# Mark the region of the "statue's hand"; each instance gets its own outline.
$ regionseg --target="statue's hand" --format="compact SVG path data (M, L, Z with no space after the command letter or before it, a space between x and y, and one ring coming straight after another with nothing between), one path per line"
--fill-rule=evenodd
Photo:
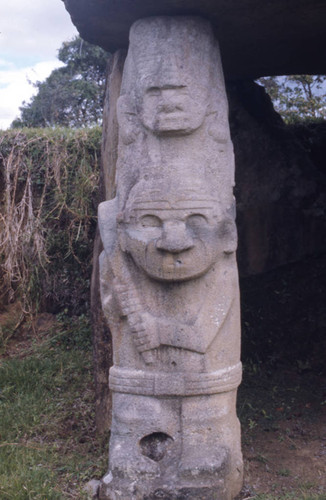
M132 333L134 337L134 341L137 349L140 353L158 348L160 344L157 325L157 319L153 316L147 312L137 313L136 318L132 318L132 321L129 321Z

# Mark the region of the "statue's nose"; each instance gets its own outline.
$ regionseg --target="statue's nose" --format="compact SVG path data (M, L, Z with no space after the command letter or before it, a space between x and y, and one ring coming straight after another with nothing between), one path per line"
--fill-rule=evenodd
M162 89L161 97L159 105L159 110L164 112L167 113L171 113L177 111L183 111L183 106L181 101L180 103L180 96L172 89L164 89L163 91Z
M186 250L193 248L194 244L193 239L187 230L185 223L181 221L179 222L165 222L163 228L163 233L161 237L157 240L156 244L156 248L160 250L172 253L179 253Z

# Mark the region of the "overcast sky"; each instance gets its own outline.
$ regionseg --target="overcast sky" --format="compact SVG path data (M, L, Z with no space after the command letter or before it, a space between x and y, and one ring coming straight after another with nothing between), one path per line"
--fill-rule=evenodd
M64 41L72 39L77 33L65 8L62 0L32 0L28 2L24 0L0 0L0 129L8 128L13 120L19 115L19 107L23 101L28 101L35 91L33 86L28 82L42 81L50 74L53 69L61 64L56 58L58 49Z

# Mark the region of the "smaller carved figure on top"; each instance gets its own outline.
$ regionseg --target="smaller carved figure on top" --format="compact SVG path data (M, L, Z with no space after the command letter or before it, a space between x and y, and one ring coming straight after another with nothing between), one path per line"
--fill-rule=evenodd
M203 123L208 111L208 85L204 86L202 82L195 79L193 75L181 75L178 69L178 65L173 54L167 54L161 61L158 71L147 83L143 90L142 100L141 119L144 126L155 134L160 135L172 134L183 135L190 134L199 128Z
M153 134L159 136L170 136L189 135L200 128L208 115L216 115L218 106L224 127L227 118L224 112L227 108L224 90L221 84L223 77L218 46L212 35L211 29L206 20L202 20L198 31L198 18L195 24L193 18L188 18L187 23L182 22L182 18L155 18L144 23L142 19L134 24L131 31L131 44L125 67L122 93L118 105L118 116L125 144L132 142L135 138L133 128L137 128L137 121ZM193 37L193 50L189 52L185 49L184 36ZM145 44L150 32L151 38L150 43Z

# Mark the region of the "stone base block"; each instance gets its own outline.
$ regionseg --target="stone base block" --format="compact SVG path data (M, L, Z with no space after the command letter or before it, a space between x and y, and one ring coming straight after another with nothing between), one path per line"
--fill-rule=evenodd
M125 485L121 483L117 485L115 480L113 484L108 485L102 482L100 489L99 496L100 500L231 500L230 496L223 485L209 486L196 486L174 488L168 485L164 485L163 487L152 487L152 489L148 486L137 483Z

